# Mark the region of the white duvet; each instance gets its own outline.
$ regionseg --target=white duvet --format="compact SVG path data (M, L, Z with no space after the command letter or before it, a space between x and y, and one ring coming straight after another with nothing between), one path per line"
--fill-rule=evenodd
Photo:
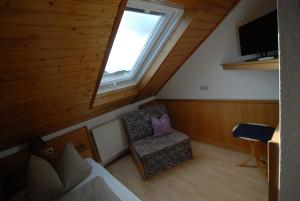
M107 185L121 201L141 201L141 200L116 179L102 166L90 158L87 158L83 160L85 160L92 166L92 170L91 174L75 187L69 192L71 193L75 191L83 186L98 176L102 178ZM22 190L22 191L12 198L11 201L25 201L25 190Z
M78 185L72 190L76 190L77 189L86 183L90 181L94 178L98 176L102 177L103 179L106 183L111 189L120 199L122 201L141 201L139 198L130 191L122 184L115 178L102 166L90 158L83 159L85 160L92 166L92 170L91 174Z

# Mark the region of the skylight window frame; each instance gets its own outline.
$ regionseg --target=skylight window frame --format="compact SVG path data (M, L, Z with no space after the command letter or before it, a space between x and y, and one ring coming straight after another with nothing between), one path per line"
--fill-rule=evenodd
M133 10L142 11L145 13L153 13L162 14L162 16L148 40L145 47L139 56L134 66L131 71L129 76L121 76L115 79L107 80L103 82L103 76L97 93L103 93L134 85L136 85L141 78L150 66L157 56L176 27L183 13L182 9L144 1L138 0L129 0L126 7L129 11L135 11Z
M157 24L154 29L154 32L152 32L146 44L146 45L139 56L131 72L131 75L128 77L124 77L120 76L120 78L105 82L108 84L112 84L116 82L121 82L129 80L133 80L137 70L138 70L138 67L142 61L150 52L153 47L158 39L160 34L155 34L155 32L160 33L162 32L166 24L165 20L162 20L162 17ZM131 11L136 10L145 11L141 9L143 8L135 6L134 9L132 3L128 2L127 6L125 10L126 11L127 10ZM144 12L142 13L148 13L146 12L148 11Z

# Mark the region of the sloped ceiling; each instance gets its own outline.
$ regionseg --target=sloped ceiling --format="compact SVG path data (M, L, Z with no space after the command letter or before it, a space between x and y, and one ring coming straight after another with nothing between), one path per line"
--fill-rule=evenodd
M41 136L86 120L130 103L156 94L160 89L184 62L231 10L238 0L174 0L170 2L182 5L187 13L192 13L193 17L189 24L174 46L168 53L159 68L152 68L142 79L138 85L133 88L122 90L99 96L95 95L96 86L102 75L104 63L120 17L123 11L126 1L115 0L0 0L0 150L24 142L29 136L36 134ZM161 3L170 3L166 1L155 1Z

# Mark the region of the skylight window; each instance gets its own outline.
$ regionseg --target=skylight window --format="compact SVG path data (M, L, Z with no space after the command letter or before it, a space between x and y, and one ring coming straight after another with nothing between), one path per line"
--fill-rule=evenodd
M100 85L99 93L101 93L136 84L153 61L174 29L179 19L183 12L179 9L142 1L133 0L129 0L127 7L123 14L108 60L105 69Z
M124 13L111 51L109 57L105 70L104 81L116 78L120 75L124 77L129 77L133 70L135 64L145 48L146 45L159 22L162 16L152 14L142 13L126 10Z

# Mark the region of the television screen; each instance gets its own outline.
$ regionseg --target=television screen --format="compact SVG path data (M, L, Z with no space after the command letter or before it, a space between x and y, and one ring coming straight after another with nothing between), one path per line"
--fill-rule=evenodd
M278 50L278 35L277 14L277 10L275 10L255 20L240 27L239 30L240 43L241 51L241 55L245 55L261 53L261 54L269 52Z

